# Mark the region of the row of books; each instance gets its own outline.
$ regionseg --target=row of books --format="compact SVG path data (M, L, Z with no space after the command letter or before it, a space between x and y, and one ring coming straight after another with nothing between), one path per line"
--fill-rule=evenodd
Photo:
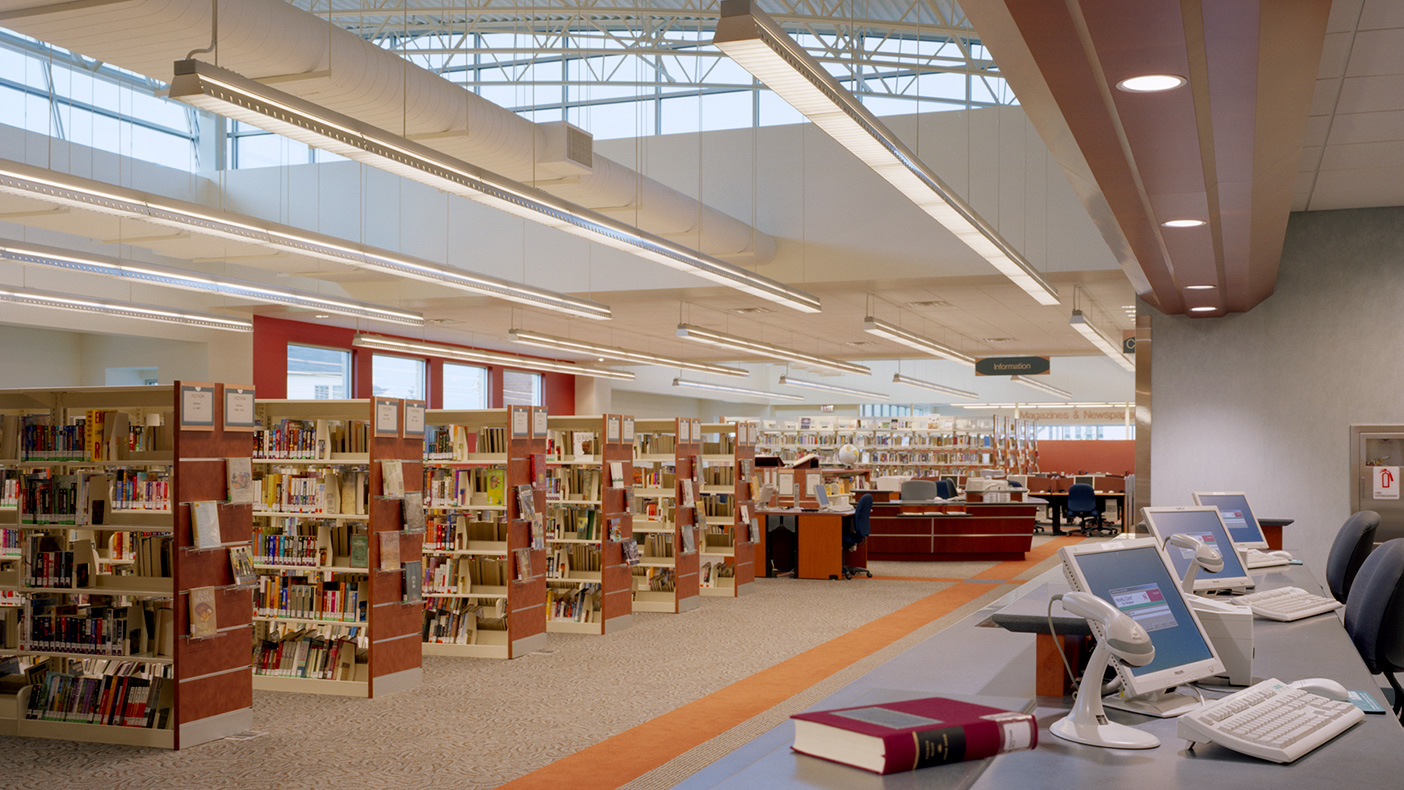
M500 506L504 504L506 472L499 468L459 468L451 469L426 467L424 488L430 508L443 508L477 506Z
M253 582L253 604L256 615L266 617L282 617L350 623L366 623L369 604L369 590L366 581L308 581L301 577L281 576L260 576Z
M252 533L252 561L258 564L316 567L327 564L323 560L326 554L325 547L319 545L319 537L315 534L301 534L285 530L279 527L268 527L256 526Z
M642 546L644 557L669 558L674 556L674 536L670 533L647 533L643 535L644 539Z
M423 593L427 595L451 595L472 593L473 569L472 557L425 557L424 564Z
M550 470L545 488L548 501L598 501L601 497L601 474L599 469L576 467L557 467Z
M26 539L21 558L21 585L28 587L58 588L69 589L87 587L93 570L88 562L79 561L80 553L84 556L92 556L90 541L80 541L88 546L85 552L63 547L66 541L60 541L57 537L43 534L28 534Z
M651 488L662 488L672 491L675 486L675 474L672 467L656 467L634 466L634 485Z
M169 678L160 676L146 677L133 672L126 674L107 674L98 677L51 672L46 674L42 682L31 689L26 718L50 721L62 721L115 726L166 729L170 714L169 702L163 699L174 686Z
M340 638L326 638L306 632L298 632L288 638L278 641L259 641L255 646L253 661L254 673L260 675L330 680L356 680L358 647L355 640Z
M22 531L17 529L0 529L0 555L4 555L19 556L22 543Z
M670 455L676 453L677 439L674 434L651 434L636 434L634 448L636 455Z
M470 518L464 515L455 516L435 516L426 519L426 531L424 539L424 551L457 551L466 550L471 542L504 542L508 540L509 523L505 520L491 520L480 517Z
M646 589L653 592L674 592L676 588L676 575L674 569L670 568L644 567L635 567L633 571L636 581L636 589ZM643 587L638 586L641 582Z
M602 596L601 583L586 582L572 588L547 587L547 620L582 622L598 622L600 615L600 604Z
M565 431L549 430L547 440L547 456L552 460L583 460L591 458L599 453L598 433L590 431Z
M465 461L471 453L506 453L508 449L507 429L503 427L485 427L473 431L462 425L442 425L438 426L426 426L424 441L424 459L430 461Z
M735 470L729 466L707 466L702 469L702 483L705 485L721 485L730 486L734 484L735 478L734 474Z
M551 515L552 529L554 536L560 540L573 535L575 539L584 540L600 540L602 531L600 510L595 509L564 509L555 511Z
M365 469L311 470L289 470L277 469L268 471L253 480L253 498L262 510L298 514L367 515L369 489L369 472Z
M114 560L132 560L133 572L136 576L158 577L171 577L173 570L173 539L170 534L158 533L114 532L109 540L109 557Z
M347 421L282 419L255 430L253 437L253 457L257 459L283 459L304 460L329 459L334 454L363 454L369 452L369 421Z
M110 497L112 508L126 510L165 511L170 510L169 496L170 492L169 472L162 470L115 469L111 471Z
M18 507L20 523L86 526L101 526L109 509L125 510L169 511L169 476L164 472L151 472L117 468L108 473L89 473L60 475L30 474L16 481L14 504Z
M19 499L20 479L18 471L0 469L0 508L12 508L17 507Z
M568 579L573 571L597 572L603 568L601 547L592 545L572 545L559 547L547 555L547 565L546 574L548 579Z
M734 577L734 567L724 562L704 562L699 569L699 587L714 587L721 586L720 579Z
M479 631L507 631L508 616L505 609L505 601L499 600L490 606L468 599L435 599L431 597L427 599L422 636L424 642L440 644L457 644L466 645L477 644Z
M141 620L129 633L134 614L126 607L94 606L74 606L58 599L30 598L24 605L19 625L18 649L23 650L106 656L126 656L139 651L142 646Z

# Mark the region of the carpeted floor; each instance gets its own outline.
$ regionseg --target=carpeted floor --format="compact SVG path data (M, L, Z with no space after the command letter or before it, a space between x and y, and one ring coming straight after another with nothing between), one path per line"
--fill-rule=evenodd
M701 609L679 615L635 614L633 627L610 636L550 635L545 650L511 662L425 657L423 687L372 701L266 692L255 693L253 738L224 740L177 752L30 739L7 739L0 750L0 788L232 788L419 787L491 788L515 779L513 787L617 786L637 777L636 787L663 787L732 747L727 745L756 727L767 728L827 689L1011 588L1002 583L1027 576L1036 563L871 563L877 579L849 583L761 578L756 593L739 599L703 599ZM655 752L616 769L617 779L561 784L558 773L588 767L591 757L632 743L631 751ZM654 744L671 712L674 726L692 710L705 711L716 732L698 728L700 743ZM1042 559L1056 546L1038 536L1031 559ZM774 700L752 693L744 681L769 670L749 688L773 689ZM577 756L543 772L537 770L573 755ZM617 738L593 751L587 747Z

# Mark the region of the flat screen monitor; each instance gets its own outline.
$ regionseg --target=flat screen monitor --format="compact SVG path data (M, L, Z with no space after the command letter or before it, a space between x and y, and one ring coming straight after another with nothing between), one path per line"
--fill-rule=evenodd
M830 501L823 483L816 483L814 486L814 494L821 509L828 509L830 505Z
M1010 484L1016 486L1023 488L1028 488L1028 475L1010 475L1007 479Z
M1135 620L1148 632L1155 647L1155 659L1145 666L1131 667L1117 662L1118 670L1131 696L1146 696L1185 683L1216 675L1224 671L1224 666L1198 618L1186 601L1167 559L1156 538L1126 539L1063 547L1059 552L1070 583L1075 589L1090 592L1108 602Z
M1206 506L1187 507L1147 507L1142 511L1151 533L1163 544L1173 535L1188 534L1197 537L1208 545L1218 550L1224 561L1224 568L1215 574L1200 568L1194 582L1195 592L1253 587L1254 583L1240 561L1217 508ZM1194 554L1193 550L1174 546L1164 546L1165 553L1181 579L1190 566Z
M1095 489L1095 483L1096 477L1093 475L1078 475L1073 477L1073 484L1083 484L1091 486Z
M1192 494L1196 505L1218 507L1230 537L1237 547L1245 549L1268 549L1268 543L1244 493L1240 492L1200 492Z

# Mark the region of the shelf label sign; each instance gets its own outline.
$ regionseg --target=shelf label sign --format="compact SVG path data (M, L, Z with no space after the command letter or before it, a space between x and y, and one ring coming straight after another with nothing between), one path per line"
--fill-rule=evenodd
M992 357L980 358L976 360L976 376L1018 376L1045 375L1050 373L1050 358L1045 356L1025 356L1021 357Z
M1377 500L1396 500L1400 498L1399 488L1400 484L1399 477L1400 467L1396 466L1371 466L1373 478L1373 498Z

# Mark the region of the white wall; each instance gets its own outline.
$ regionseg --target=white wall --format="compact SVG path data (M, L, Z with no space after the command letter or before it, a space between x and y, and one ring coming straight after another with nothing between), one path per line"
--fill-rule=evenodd
M34 387L38 388L79 386L82 379L81 351L83 334L10 326L0 326L0 388Z
M252 335L198 330L198 334L220 335L207 341L89 332L70 332L48 329L0 325L0 388L38 388L107 385L107 368L155 368L159 383L166 384L178 379L252 384ZM101 321L98 317L78 316L84 319ZM53 314L57 311L35 311Z
M1152 500L1155 505L1190 505L1192 490L1246 490L1259 516L1296 519L1284 532L1286 549L1298 551L1322 580L1331 540L1349 513L1349 426L1354 423L1404 423L1404 274L1404 208L1385 208L1292 214L1275 294L1249 313L1209 320L1153 314L1152 427Z

